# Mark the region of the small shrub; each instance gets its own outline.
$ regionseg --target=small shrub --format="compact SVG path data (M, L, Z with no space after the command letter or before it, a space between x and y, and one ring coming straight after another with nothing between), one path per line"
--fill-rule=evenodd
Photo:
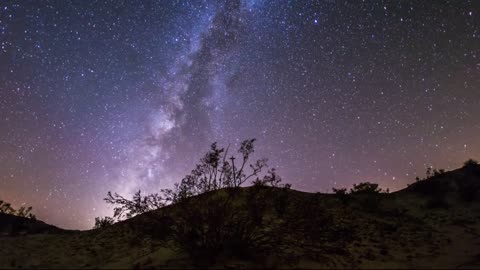
M337 188L332 188L332 190L335 194L340 196L347 195L347 189L345 188L335 189Z
M31 213L32 209L32 207L26 207L22 206L16 211L16 215L18 216L27 218L35 220L36 218L36 216L35 215Z
M10 214L14 214L15 212L16 211L12 208L10 203L5 202L2 200L0 200L0 213Z
M114 219L111 217L107 217L109 216L101 218L102 217L96 217L95 219L95 223L93 229L98 229L107 227L113 224L114 224Z
M378 184L374 183L366 182L362 182L358 184L354 184L354 185L350 192L352 194L365 194L380 193L384 192L380 187L379 189Z
M361 205L366 211L370 212L374 212L378 210L380 206L381 202L381 198L379 195L380 193L384 193L388 192L378 187L378 184L369 182L363 182L358 184L354 184L353 188L351 189L350 194L354 194L361 195L360 200Z
M477 161L473 159L468 159L468 160L464 162L464 168L473 167L477 166L478 165L478 161Z
M31 214L32 208L32 206L28 207L22 206L17 210L16 210L12 207L10 203L0 200L0 213L15 215L21 217L27 218L35 220L36 216L32 213Z
M258 178L256 179L255 179L252 183L254 187L262 187L266 186L266 183L260 179Z

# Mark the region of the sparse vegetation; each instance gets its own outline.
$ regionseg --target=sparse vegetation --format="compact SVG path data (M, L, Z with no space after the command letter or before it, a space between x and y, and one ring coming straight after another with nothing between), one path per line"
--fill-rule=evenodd
M59 267L74 266L90 268L187 268L191 267L212 268L336 268L389 267L391 261L402 267L408 257L408 267L430 266L431 261L438 257L438 250L449 255L448 247L457 249L456 238L461 235L463 241L479 233L474 229L478 224L478 217L472 214L478 208L477 199L480 184L477 166L464 167L457 172L430 169L426 180L418 180L403 191L390 194L376 183L366 182L354 184L352 188L332 189L335 194L307 193L292 190L288 184L284 184L274 169L267 170L266 158L250 163L254 140L246 140L241 145L237 157L227 156L228 150L213 144L197 166L172 189L162 190L158 193L148 194L136 191L131 200L110 191L105 200L114 206L113 217L96 217L93 231L64 233L46 225L9 215L12 221L4 228L0 218L0 233L9 233L7 238L0 235L2 243L17 250L25 249L31 256L21 257L0 249L0 267ZM36 231L56 234L17 238L13 236ZM1 213L13 213L10 204L0 202ZM14 212L24 216L30 211L27 207ZM460 231L449 234L452 226L460 227ZM443 261L435 265L445 266ZM473 250L474 242L468 247ZM251 182L252 187L244 187ZM46 249L38 249L39 244ZM44 259L48 254L52 259Z
M440 182L438 181L434 181L434 178L444 174L446 172L439 173L439 171L431 170L431 168L427 168L427 179L417 180L414 186L411 186L414 191L419 193L427 197L427 201L425 207L429 209L438 208L448 208L449 204L447 198L448 193L450 188L447 183Z
M113 225L115 220L111 217L96 217L95 220L95 224L93 228L94 229L99 229L107 227L111 225Z
M425 178L421 178L417 176L415 179L416 183L417 182L430 179L434 177L442 175L446 173L446 170L444 169L437 169L432 167L428 167L426 170L426 176Z
M468 160L464 162L464 166L465 168L474 167L478 165L478 161L473 159L468 159Z
M366 182L362 182L358 184L354 184L352 189L350 190L350 194L376 194L384 192L387 192L378 187L378 184L374 183Z
M10 203L0 200L0 213L9 214L21 217L33 219L36 219L36 216L32 213L32 209L33 209L31 206L29 207L22 206L17 210L12 207Z
M140 189L139 191L134 194L132 200L129 200L116 193L112 194L111 192L108 192L107 197L103 199L108 203L115 205L113 219L119 220L127 218L127 219L139 214L158 209L166 205L165 201L158 193L142 196Z
M1 200L0 201L0 213L13 214L15 213L15 210L12 208L10 203L5 202Z

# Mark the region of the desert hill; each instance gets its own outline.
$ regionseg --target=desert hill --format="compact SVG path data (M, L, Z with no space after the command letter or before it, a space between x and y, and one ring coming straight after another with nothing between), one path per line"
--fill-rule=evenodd
M295 268L480 268L480 165L473 164L450 172L437 172L426 179L415 182L405 189L393 193L359 192L352 194L332 194L308 193L282 188L259 186L235 189L224 189L194 197L183 203L168 206L100 229L65 233L61 229L36 221L29 221L6 215L0 215L0 268L190 268L196 266L218 268L249 268L256 267ZM219 211L216 205L233 192L237 194L230 210L234 214ZM225 222L223 218L231 215L232 221ZM216 254L215 258L210 260L212 252Z
M64 233L68 231L59 228L52 225L47 224L42 221L37 220L13 215L9 214L0 213L0 235L7 236L23 235L36 234L55 234Z

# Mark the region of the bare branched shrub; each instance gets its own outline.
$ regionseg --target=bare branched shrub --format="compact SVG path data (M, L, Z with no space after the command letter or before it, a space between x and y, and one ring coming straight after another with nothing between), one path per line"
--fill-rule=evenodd
M115 205L114 212L114 218L118 220L128 218L164 207L169 204L174 204L178 207L165 218L170 228L164 228L179 247L188 253L198 266L209 266L220 253L229 253L244 256L258 255L260 250L276 238L271 236L265 225L269 221L264 218L267 208L267 204L263 192L257 190L245 198L239 187L251 181L256 185L278 187L288 190L291 186L281 184L282 179L273 167L261 176L262 171L267 167L267 159L263 158L250 163L251 156L254 152L254 138L241 142L238 152L239 157L229 156L229 147L220 149L216 143L211 144L209 151L203 156L193 170L171 189L165 189L158 193L143 196L140 191L135 193L132 200L126 198L116 193L108 192L105 202ZM288 196L282 193L273 203L277 212L280 216L286 211ZM152 218L151 222L156 222L158 218ZM156 215L146 214L148 218Z
M32 213L32 209L34 209L30 206L28 207L22 206L17 210L16 210L12 207L10 203L0 200L0 213L15 215L21 217L33 219L36 219L36 216Z

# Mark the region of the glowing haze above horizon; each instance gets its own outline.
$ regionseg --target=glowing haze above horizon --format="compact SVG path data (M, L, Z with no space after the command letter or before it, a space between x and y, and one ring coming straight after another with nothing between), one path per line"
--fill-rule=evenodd
M396 191L424 174L426 167L453 169L469 158L480 158L480 10L474 1L342 1L328 0L306 1L89 1L0 1L0 198L18 205L32 205L39 219L64 228L86 229L92 227L94 217L113 214L102 200L110 189L128 196L139 189L152 193L169 187L188 173L213 141L234 145L247 138L257 138L255 156L269 158L269 162L293 188L311 192L327 192L333 187L347 187L360 180L376 182Z

